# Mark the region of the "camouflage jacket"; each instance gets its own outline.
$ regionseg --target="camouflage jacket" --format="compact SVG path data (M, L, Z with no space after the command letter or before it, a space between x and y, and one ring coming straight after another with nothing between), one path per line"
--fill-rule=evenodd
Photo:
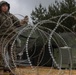
M18 20L19 19L14 16L13 14L10 13L6 13L6 14L5 13L0 13L0 37L4 35L8 35L11 32L13 31L20 26L20 21ZM8 31L7 30L8 30ZM6 31L7 31L7 32Z

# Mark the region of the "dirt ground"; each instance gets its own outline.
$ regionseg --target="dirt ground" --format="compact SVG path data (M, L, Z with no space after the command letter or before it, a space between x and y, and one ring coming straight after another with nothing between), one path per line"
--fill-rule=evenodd
M19 67L21 68L17 68L14 70L14 74L15 73L18 75L76 75L76 70L71 70L73 71L67 70L59 70L48 67L35 67L32 69L31 67L27 67L23 68L25 67ZM8 72L3 72L3 70L0 70L0 75L12 75Z

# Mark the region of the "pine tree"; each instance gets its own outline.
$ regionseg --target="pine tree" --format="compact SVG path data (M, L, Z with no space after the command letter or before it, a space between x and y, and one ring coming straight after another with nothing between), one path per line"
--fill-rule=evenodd
M45 8L40 4L38 8L36 7L35 6L35 11L33 10L31 14L31 18L32 18L34 24L35 24L40 21L45 19L46 16L45 16L47 12L46 8Z

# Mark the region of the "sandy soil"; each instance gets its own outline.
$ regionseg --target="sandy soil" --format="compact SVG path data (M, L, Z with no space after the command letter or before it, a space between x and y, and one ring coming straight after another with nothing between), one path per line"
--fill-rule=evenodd
M31 67L27 67L23 68L25 67L19 67L21 68L17 68L14 70L14 74L15 73L18 75L76 75L76 70L68 71L70 70L59 70L48 67L35 67L32 69ZM10 75L10 73L9 72L5 73L1 70L0 71L0 75Z

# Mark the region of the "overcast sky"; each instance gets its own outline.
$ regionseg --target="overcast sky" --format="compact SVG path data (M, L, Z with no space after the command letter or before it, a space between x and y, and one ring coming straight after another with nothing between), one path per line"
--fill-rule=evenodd
M37 7L40 3L45 7L46 7L50 4L54 3L55 1L56 0L4 0L10 3L11 7L10 12L14 14L22 14L23 16L28 15L30 18L30 15L32 11L32 9L33 11L36 5ZM58 0L56 1L61 1L62 0ZM19 18L21 18L20 16Z

